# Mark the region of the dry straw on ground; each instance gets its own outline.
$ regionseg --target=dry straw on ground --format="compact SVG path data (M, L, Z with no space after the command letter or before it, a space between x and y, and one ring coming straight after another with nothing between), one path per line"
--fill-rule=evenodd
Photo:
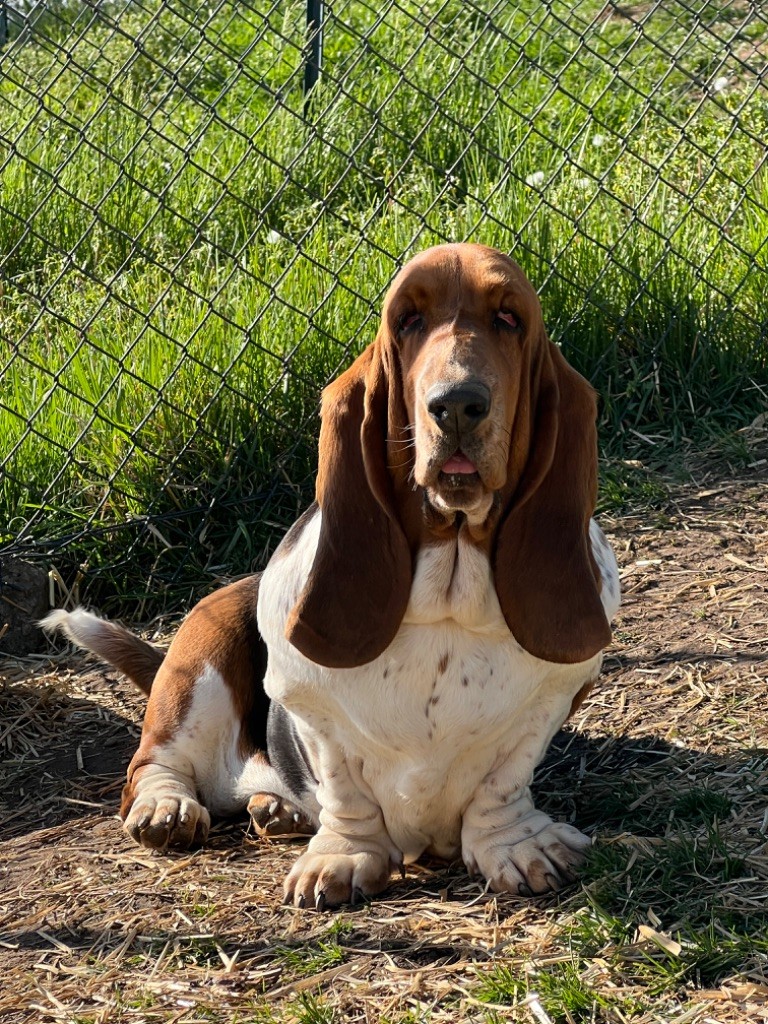
M594 858L582 882L558 898L525 899L489 894L458 865L418 864L372 905L327 916L280 907L281 882L297 847L257 840L242 819L217 826L207 849L186 855L154 856L136 848L114 820L122 774L139 732L143 698L116 676L75 653L4 663L0 699L2 890L0 901L0 1018L4 1021L76 1022L321 1021L617 1021L729 1022L768 1019L768 947L766 941L768 786L766 647L768 628L768 505L765 466L758 464L741 481L701 481L677 490L663 509L606 522L622 565L624 604L600 685L569 728L561 734L536 783L541 804L596 835Z

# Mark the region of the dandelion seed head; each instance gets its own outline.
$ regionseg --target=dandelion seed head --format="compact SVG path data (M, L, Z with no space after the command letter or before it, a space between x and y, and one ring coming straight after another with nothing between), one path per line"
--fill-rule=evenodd
M725 76L721 76L716 78L712 85L712 91L715 93L719 93L724 91L728 87L729 83L729 79Z
M543 171L537 171L528 175L525 180L529 186L538 187L545 181L545 175Z
M606 137L602 134L597 133L592 136L591 140L591 144L596 147L600 147L604 145L606 141Z

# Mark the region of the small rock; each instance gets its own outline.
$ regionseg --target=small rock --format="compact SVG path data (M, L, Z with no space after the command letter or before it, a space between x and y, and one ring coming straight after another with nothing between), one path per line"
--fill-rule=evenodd
M49 612L48 577L46 571L39 566L11 556L2 556L0 560L0 635L0 655L23 656L38 652L46 647L46 639L37 622Z

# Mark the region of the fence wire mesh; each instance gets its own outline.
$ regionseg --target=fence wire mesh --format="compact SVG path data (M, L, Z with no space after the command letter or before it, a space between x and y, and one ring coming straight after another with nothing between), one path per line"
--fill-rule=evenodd
M512 253L539 288L550 333L603 395L602 426L611 444L689 433L705 418L745 415L736 398L765 396L768 93L765 84L768 14L757 1L461 0L330 2L308 32L304 3L220 0L193 5L180 0L20 2L0 4L0 475L2 551L47 559L71 577L80 565L89 579L103 580L100 603L178 600L218 575L256 568L311 494L319 390L372 339L386 282L412 252L441 240L482 240ZM309 96L303 88L319 31L323 37L322 71Z

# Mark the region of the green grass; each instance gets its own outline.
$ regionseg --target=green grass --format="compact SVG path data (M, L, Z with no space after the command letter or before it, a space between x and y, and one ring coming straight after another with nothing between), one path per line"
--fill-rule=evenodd
M0 542L77 537L57 558L68 572L83 561L102 582L100 602L141 600L144 612L184 597L219 573L256 566L311 492L318 391L375 334L377 310L389 279L407 255L439 240L473 239L511 250L540 290L550 332L599 391L604 452L610 458L604 502L619 507L628 494L660 498L653 470L693 447L720 443L764 408L768 389L765 275L768 264L768 176L759 168L768 117L747 58L725 59L717 38L734 35L732 4L713 1L695 32L689 7L673 2L655 9L642 30L628 17L596 18L603 3L402 3L378 22L378 9L348 4L325 27L325 75L305 120L301 90L302 3L263 8L225 3L191 20L185 5L151 2L67 10L66 21L47 15L0 55L0 322L0 427L6 457L0 481ZM760 40L766 21L757 17L738 26L739 47ZM640 452L649 469L633 474L610 460ZM710 89L716 76L730 79L722 93ZM154 534L142 524L146 513L156 516Z
M314 975L345 962L345 951L334 941L325 941L321 940L310 945L292 946L282 946L277 949L277 958L290 972L298 977Z
M735 773L692 772L687 782L675 757L656 763L651 776L612 765L608 776L591 778L588 798L578 810L578 822L596 829L596 840L576 888L556 899L541 898L539 909L547 922L530 937L521 932L490 964L479 966L475 998L492 1006L516 1007L535 993L552 1023L675 1020L709 991L740 984L744 978L761 977L768 952L765 871L759 797L748 809L742 801L764 791L764 757L750 760L748 772L734 785ZM498 1010L497 1022L507 1018Z
M647 1013L677 1007L701 989L715 988L727 979L743 975L764 962L768 949L765 911L757 908L751 913L729 910L729 885L751 874L743 859L730 853L728 842L713 828L694 838L681 829L666 842L639 856L618 845L598 845L591 854L582 891L563 902L547 936L547 950L540 963L535 954L522 967L512 966L502 957L480 976L475 996L490 1004L516 1006L534 993L554 1023L648 1019ZM657 914L664 918L653 930L659 937L656 941L640 930Z

